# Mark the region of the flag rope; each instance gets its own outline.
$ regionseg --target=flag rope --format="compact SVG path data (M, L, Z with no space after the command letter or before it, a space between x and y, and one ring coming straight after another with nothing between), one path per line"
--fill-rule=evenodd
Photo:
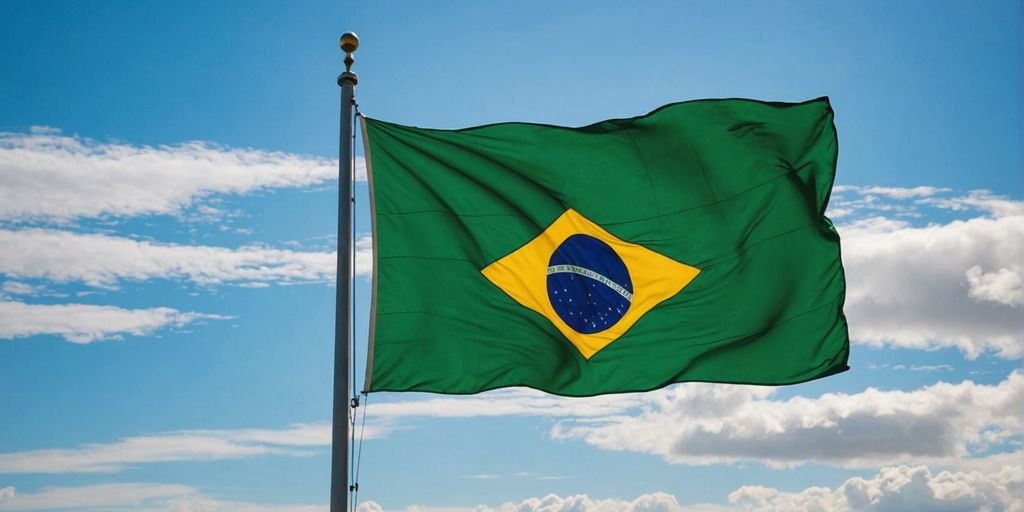
M363 398L363 410L358 441L356 445L356 453L354 470L353 475L352 498L352 511L355 512L359 504L358 492L359 494L359 481L362 451L367 413L367 407L369 396L365 391L362 392Z
M368 395L365 391L361 393L357 391L356 362L356 324L358 320L355 296L355 285L350 290L351 329L350 348L352 356L350 360L350 373L352 381L350 407L352 412L349 416L350 426L350 454L355 454L355 457L350 457L350 474L353 481L349 487L350 493L350 510L354 512L358 507L359 477L367 411ZM349 228L349 234L354 246L356 226L356 193L353 185L350 189L351 224ZM352 149L351 153L353 174L351 179L355 182L356 156L356 134L354 129L351 140ZM349 270L351 278L354 282L356 271L356 255L354 251L350 254ZM353 125L357 122L361 112L357 101L353 98L352 103L354 112L352 121ZM357 437L355 430L360 405L363 406L362 415L359 432ZM363 394L363 403L360 404L360 394Z

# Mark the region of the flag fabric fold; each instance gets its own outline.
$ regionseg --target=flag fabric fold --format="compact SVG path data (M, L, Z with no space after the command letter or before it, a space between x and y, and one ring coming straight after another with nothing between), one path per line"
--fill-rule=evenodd
M649 390L684 381L790 385L847 370L848 334L842 309L845 289L838 234L824 213L836 171L837 139L829 100L821 98L803 103L772 103L738 99L691 101L667 105L641 117L610 120L579 128L522 123L503 123L459 130L420 129L367 118L362 119L374 222L374 284L366 390L371 391L423 391L464 394L511 386L526 386L561 395L578 396Z

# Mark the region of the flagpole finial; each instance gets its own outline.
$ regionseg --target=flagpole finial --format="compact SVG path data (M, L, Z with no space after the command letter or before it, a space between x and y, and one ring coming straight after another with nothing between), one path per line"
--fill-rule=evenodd
M356 51L359 45L359 38L354 32L346 32L341 37L339 41L339 46L346 54L344 62L346 66L346 72L350 72L352 64L354 63L354 59L351 54Z

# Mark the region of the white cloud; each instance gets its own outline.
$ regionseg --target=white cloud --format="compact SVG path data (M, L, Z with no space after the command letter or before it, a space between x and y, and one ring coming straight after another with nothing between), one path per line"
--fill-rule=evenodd
M294 505L264 504L219 500L205 495L193 487L176 484L138 483L116 483L69 487L47 487L31 493L15 493L12 487L0 489L0 511L21 511L72 510L84 512L116 511L155 512L325 512L329 509L326 505ZM2 493L6 489L10 490L9 496Z
M316 452L310 449L331 446L331 428L329 421L315 423L295 424L283 429L194 429L127 437L111 443L93 443L67 449L46 449L16 452L0 453L0 474L35 473L115 473L143 464L182 461L208 461L245 458L264 455L307 456ZM386 427L367 425L365 433L366 440L382 436L386 431Z
M974 190L963 196L951 198L930 198L918 200L920 204L925 204L957 211L978 210L989 213L997 217L1024 216L1024 202L1014 200L994 194L986 190Z
M0 133L0 220L22 220L35 219L60 220L107 215L126 216L153 214L176 214L210 196L221 194L244 194L270 188L310 186L337 180L337 160L252 149L229 148L202 142L189 142L172 146L139 146L121 143L103 143L75 136L66 136L53 129L37 129L30 133ZM365 181L365 170L361 158L357 163L357 178Z
M1024 466L1005 466L998 471L986 474L975 472L941 472L935 475L925 466L901 466L884 468L873 478L851 478L835 489L812 487L799 492L783 492L773 488L754 486L745 486L730 494L728 501L744 510L755 511L895 511L918 510L943 511L994 511L998 510L1019 511L1024 510Z
M584 495L560 496L552 494L542 497L529 498L517 503L507 502L497 506L480 505L476 506L422 506L414 505L404 508L402 512L723 512L736 510L730 507L706 504L681 506L674 495L660 492L642 495L632 500L612 498L608 499L597 499ZM363 501L355 512L386 512L379 504L373 501Z
M878 369L907 370L917 372L938 372L953 371L954 369L951 365L947 364L929 365L913 365L895 364L896 365L885 364L877 365L872 363L868 368L873 370Z
M364 235L358 237L354 242L352 249L355 275L368 275L372 273L373 261L373 238L369 235Z
M164 244L99 234L80 234L63 230L34 229L0 230L0 273L15 278L33 278L64 282L80 281L92 286L112 287L122 280L144 280L158 278L184 279L201 285L212 285L233 282L250 286L269 283L333 282L335 274L336 252L303 252L255 246L236 248ZM370 274L372 263L372 245L367 235L357 240L355 247L356 271L362 275Z
M967 380L959 384L940 383L913 391L884 391L872 388L856 394L828 393L816 398L796 397L785 400L771 399L772 388L691 383L674 387L645 396L640 414L563 420L551 432L556 439L577 439L606 450L635 451L659 456L670 462L697 465L729 463L759 462L775 468L814 463L860 468L902 463L931 463L945 468L1019 440L1024 421L1024 374L1014 373L997 385L979 385Z
M105 339L118 338L125 334L138 336L149 335L161 328L179 327L204 319L224 319L228 317L190 312L181 312L172 308L128 309L112 306L103 306L80 304L42 305L0 300L0 339L11 339L46 334L57 335L75 343L85 344Z
M27 295L31 296L35 295L39 295L47 291L45 287L16 281L4 281L0 289L4 293L12 295Z
M162 503L156 503L137 510L137 512L328 512L328 505L302 505L280 504L267 504L231 501L214 499L200 495L190 497L168 500ZM98 510L95 512L106 512Z
M1021 202L998 196L986 190L974 190L963 196L951 197L952 189L932 186L902 187L861 186L838 185L833 187L833 194L827 214L832 218L846 218L857 215L882 212L888 215L910 218L923 218L923 207L942 208L960 212L973 211L982 211L998 216L1024 215Z
M494 509L486 507L481 507L479 512L633 512L677 512L683 509L674 496L666 493L657 492L640 496L633 500L609 499L593 499L585 495L562 497L555 495L549 495L542 498L531 498L523 501L518 504L507 503Z
M118 472L142 464L178 461L200 461L242 458L265 455L304 456L311 453L310 448L328 447L331 443L331 422L296 424L284 429L234 429L222 430L194 429L129 437L108 443L92 443L66 449L47 449L18 452L0 453L0 473L107 473ZM633 405L623 400L621 396L608 396L583 399L562 398L527 389L497 391L473 397L447 398L372 404L368 423L362 433L366 440L384 437L394 430L396 421L419 417L459 417L492 416L603 417L627 412Z
M547 475L526 471L521 471L510 474L479 473L475 474L463 475L463 479L478 480L497 480L513 478L521 479L542 480L540 481L561 480L572 478L572 477L564 475Z
M826 214L829 218L834 220L839 218L848 217L854 213L855 213L855 209L848 207L842 207L830 206L827 211Z
M310 454L309 448L329 447L331 443L331 422L297 424L284 429L233 429L221 430L195 429L127 437L111 443L90 443L67 449L47 449L18 452L0 453L0 473L106 473L119 472L139 464L192 460L196 461L230 459L267 455L302 456ZM487 416L603 417L627 413L635 404L622 399L622 395L585 398L563 398L527 389L511 389L495 391L471 397L453 397L406 401L373 403L369 410L369 421L362 433L366 440L384 437L397 428L396 422L421 417L461 418ZM538 478L549 478L543 475L533 475Z
M196 492L193 488L182 485L134 483L123 483L121 484L103 484L79 487L48 487L32 493L17 493L10 487L10 495L5 497L0 493L0 511L24 511L74 509L78 510L102 507L120 507L139 506L152 499L181 497Z
M928 186L907 187L892 187L871 186L867 187L852 187L861 195L878 195L888 197L895 199L903 199L927 197L933 196L941 193L951 191L951 189Z
M1008 453L1022 441L1021 430L1024 425L1024 374L1015 372L996 385L979 385L967 380L958 384L940 383L910 391L868 389L858 393L830 393L815 397L774 398L777 388L699 383L685 383L649 393L585 398L561 398L526 389L503 390L464 398L437 398L373 404L369 415L393 428L417 417L460 418L506 416L550 417L558 420L550 434L559 440L580 440L602 449L640 452L659 456L670 462L691 465L761 463L771 467L788 467L815 463L857 468L872 468L892 464L929 464L942 468L979 469L1020 459L1021 452ZM945 365L899 366L912 371L944 371L951 368Z
M1012 265L1008 268L1001 268L994 272L985 273L981 267L976 265L967 270L965 274L970 287L968 293L974 299L1008 305L1020 305L1024 300L1024 286L1022 282L1020 265Z
M926 200L936 194L941 194L949 190L926 186L910 188L886 187L877 187L835 186L827 213L829 217L834 219L851 217L869 212L885 212L886 214L907 217L921 217L918 206L920 201ZM856 197L850 198L846 193L854 193Z
M602 449L650 453L671 462L696 465L756 462L776 468L818 463L853 468L871 468L894 464L921 464L962 471L985 471L1021 461L1022 451L1005 451L1019 445L1024 424L1024 375L1016 372L997 385L980 385L967 381L957 384L940 383L913 391L883 391L872 388L857 394L829 393L816 398L773 399L775 388L692 383L629 397L559 398L524 389L488 394L485 400L448 398L373 405L371 415L378 423L367 426L366 439L378 438L393 430L393 421L418 417L459 417L513 415L560 418L550 434L558 440L580 440ZM109 443L93 443L66 449L46 449L0 454L0 473L114 473L144 464L178 461L206 461L264 456L305 456L331 444L330 422L321 422L276 429L189 430L128 437Z
M275 453L280 454L302 455L309 454L295 449L330 443L330 426L323 424L299 424L283 430L248 429L240 430L189 430L130 437L112 443L83 445L73 449L48 449L19 452L0 453L0 473L107 473L118 472L137 464L174 461L235 459Z
M632 398L641 399L646 394L608 395L585 398L574 398L560 397L525 388L514 388L494 391L463 397L446 397L383 403L375 402L370 410L372 418L383 420L396 420L401 418L430 417L459 418L509 416L569 417L601 417L626 413L636 405Z
M674 495L658 492L642 495L632 500L615 498L603 499L592 498L586 495L560 496L552 494L539 498L530 498L517 502L507 502L497 506L488 505L435 507L407 506L403 512L737 512L741 511L758 512L853 512L858 511L871 512L920 510L939 511L1024 511L1024 466L1012 465L987 472L941 472L934 475L926 466L909 466L886 467L870 478L853 477L835 488L811 487L798 492L787 492L764 486L744 486L728 495L729 505L703 504L682 505ZM386 512L379 504L373 501L362 502L356 512Z
M1024 327L1020 321L1022 300L1020 263L1024 257L1024 203L988 197L993 217L981 217L919 227L900 221L878 217L862 220L839 227L848 288L845 308L853 341L876 346L888 345L907 348L928 349L956 347L971 359L988 350L1007 359L1024 356Z

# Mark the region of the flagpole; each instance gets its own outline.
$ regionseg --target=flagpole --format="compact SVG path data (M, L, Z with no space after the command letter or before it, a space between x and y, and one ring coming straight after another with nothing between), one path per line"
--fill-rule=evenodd
M339 45L346 55L344 61L346 70L338 76L337 82L341 89L341 101L339 155L338 248L336 268L336 313L334 359L333 405L330 512L345 512L348 507L349 480L348 465L349 412L351 392L349 382L350 354L349 350L351 281L350 268L352 248L351 232L353 157L353 114L354 92L358 76L350 71L354 61L352 54L358 47L358 37L353 33L345 33L340 37Z

